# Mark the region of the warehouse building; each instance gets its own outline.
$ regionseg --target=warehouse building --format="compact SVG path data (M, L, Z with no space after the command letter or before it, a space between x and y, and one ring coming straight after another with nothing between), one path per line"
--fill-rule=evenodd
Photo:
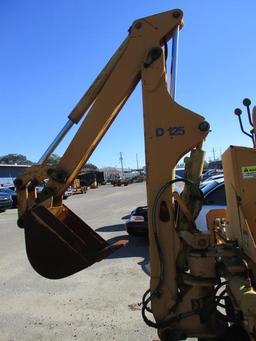
M0 186L12 186L13 184L14 179L18 176L26 169L31 166L29 165L10 164L0 164Z

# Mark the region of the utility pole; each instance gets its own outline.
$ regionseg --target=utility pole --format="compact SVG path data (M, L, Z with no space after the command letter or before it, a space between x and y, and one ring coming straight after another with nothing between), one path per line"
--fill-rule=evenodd
M222 149L220 147L220 158L219 159L221 160L222 153Z
M215 161L216 160L215 155L215 151L214 147L212 151L213 153L213 161Z
M136 153L136 159L137 167L137 171L139 168L138 159L138 155Z
M123 178L124 174L123 163L123 159L122 152L120 152L120 158L119 159L121 164L122 176Z

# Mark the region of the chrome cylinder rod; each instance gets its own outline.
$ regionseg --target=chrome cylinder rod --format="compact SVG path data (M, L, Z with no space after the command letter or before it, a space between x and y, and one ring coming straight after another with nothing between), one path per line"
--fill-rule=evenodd
M174 33L172 43L172 51L171 70L171 77L170 92L173 99L174 101L176 97L176 88L177 70L178 51L179 35L179 26L178 26Z
M74 123L72 120L69 120L65 125L63 128L48 148L40 159L37 164L39 165L44 163L49 157L53 152L65 136L69 130L70 130Z

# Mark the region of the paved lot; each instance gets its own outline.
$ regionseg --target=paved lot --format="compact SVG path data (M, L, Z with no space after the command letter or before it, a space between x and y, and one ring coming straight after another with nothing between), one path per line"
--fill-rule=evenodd
M32 269L27 260L24 245L23 230L16 227L17 210L13 209L0 214L0 303L0 340L87 340L115 340L148 341L157 339L155 330L148 327L144 324L137 303L141 301L142 295L149 285L149 278L146 273L148 260L147 243L143 238L130 238L128 246L120 250L106 259L81 272L63 280L53 281L42 278ZM124 227L122 217L126 216L137 205L146 204L145 183L128 185L128 187L113 187L109 185L93 190L89 190L86 194L73 196L67 199L66 204L77 214L107 240L129 239Z

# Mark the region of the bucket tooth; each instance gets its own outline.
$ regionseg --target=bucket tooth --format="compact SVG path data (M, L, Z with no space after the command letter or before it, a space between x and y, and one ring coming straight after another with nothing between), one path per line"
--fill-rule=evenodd
M33 208L23 217L25 232L26 249L28 258L33 268L41 275L50 279L58 279L66 277L86 268L95 263L105 258L118 249L126 244L128 241L120 241L111 245L109 244L76 215L65 206L63 205L56 208L46 208L43 206L38 206Z

